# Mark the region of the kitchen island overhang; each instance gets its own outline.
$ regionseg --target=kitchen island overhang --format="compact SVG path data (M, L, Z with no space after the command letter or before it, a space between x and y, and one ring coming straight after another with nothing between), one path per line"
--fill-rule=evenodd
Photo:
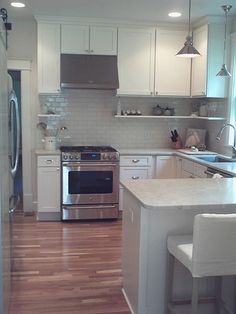
M138 314L164 314L165 271L166 265L166 240L168 235L173 234L187 234L192 233L194 216L200 213L236 213L236 178L225 179L156 179L132 181L122 181L121 183L124 188L123 213L123 252L122 256L123 264L123 291L133 313ZM191 276L181 265L177 265L177 271L174 289L176 297L183 297L190 294L191 288ZM204 294L212 293L212 278L204 281L201 287L201 292ZM230 287L230 282L225 286ZM206 313L210 311L206 308Z

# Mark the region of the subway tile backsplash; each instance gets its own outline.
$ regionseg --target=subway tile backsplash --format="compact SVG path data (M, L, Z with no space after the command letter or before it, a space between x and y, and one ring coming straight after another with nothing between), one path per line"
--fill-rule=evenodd
M47 104L51 110L60 115L60 118L52 118L45 121L52 127L58 127L65 126L69 129L64 139L62 135L61 143L67 145L110 145L123 148L147 148L170 147L170 130L176 128L184 140L186 129L190 127L199 128L206 128L206 122L201 120L181 119L125 119L115 118L117 107L118 97L111 91L75 90L65 90L59 95L40 95L40 102L41 106ZM121 110L133 109L140 110L143 115L152 115L152 108L158 104L162 107L167 107L175 108L175 115L190 115L197 100L189 98L159 98L137 97L120 97ZM42 147L42 135L39 130L37 140L38 148Z

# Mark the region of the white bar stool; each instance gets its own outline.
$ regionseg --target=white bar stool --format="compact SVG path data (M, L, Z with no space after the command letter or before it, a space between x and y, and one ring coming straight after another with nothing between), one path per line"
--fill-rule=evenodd
M173 312L176 304L182 302L175 302L172 297L173 284L174 264L175 259L182 263L190 272L192 276L192 295L191 300L186 300L182 303L191 303L191 314L199 314L198 309L198 303L202 301L198 295L198 289L199 279L203 277L216 276L216 295L213 300L215 303L215 314L219 314L222 307L227 314L229 312L221 299L221 276L232 275L236 275L236 214L201 214L195 216L193 230L193 235L185 235L169 236L167 240L168 255L167 260L166 287L165 314L169 314Z

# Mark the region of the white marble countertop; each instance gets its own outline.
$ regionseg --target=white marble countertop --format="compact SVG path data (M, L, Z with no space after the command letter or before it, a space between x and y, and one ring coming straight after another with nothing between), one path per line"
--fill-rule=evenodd
M198 153L187 154L177 151L179 150L168 148L144 149L128 149L123 148L121 149L117 148L121 156L124 155L149 155L153 156L170 155L178 156L198 163L211 168L221 171L225 172L236 177L236 162L228 162L224 163L222 162L218 163L214 163L206 161L196 158L197 157ZM223 156L215 152L211 153L216 155ZM201 154L204 155L204 153Z
M121 183L145 208L174 208L179 209L186 207L192 209L201 207L203 210L207 206L222 206L225 208L235 206L236 210L236 178L227 178L213 179L198 178L194 179L155 179L132 181L122 181Z
M177 152L176 151L175 149L167 148L155 148L147 149L149 148L140 149L142 148L137 149L121 148L116 148L120 154L121 155L150 155L154 156L157 155L172 155Z
M35 154L38 155L60 155L60 150L51 151L42 149L37 149L36 151L35 149Z

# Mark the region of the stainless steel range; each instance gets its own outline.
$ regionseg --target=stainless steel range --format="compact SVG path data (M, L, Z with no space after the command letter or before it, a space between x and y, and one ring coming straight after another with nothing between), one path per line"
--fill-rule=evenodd
M118 218L119 187L119 154L114 148L107 146L61 146L62 174L62 198L61 202L62 220L83 219L95 219Z

